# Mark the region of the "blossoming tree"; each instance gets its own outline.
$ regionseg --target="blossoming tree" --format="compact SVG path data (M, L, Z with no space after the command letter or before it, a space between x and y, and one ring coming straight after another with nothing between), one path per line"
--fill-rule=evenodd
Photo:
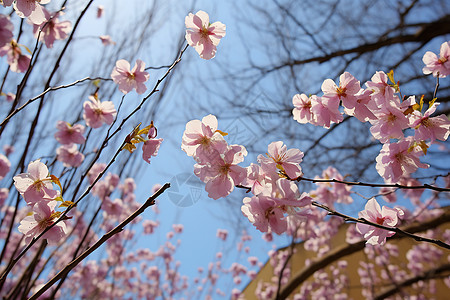
M273 251L269 253L274 277L268 282L259 281L254 295L261 299L283 299L291 295L294 299L346 297L345 261L341 257L352 251L366 251L369 262L358 262L363 296L373 298L396 294L423 297L426 289L432 292L435 275L446 276L444 283L448 285L449 265L428 266L447 256L450 248L450 230L435 229L449 220L445 206L450 190L449 174L428 173L422 178L414 177L420 169L437 169L422 161L433 151L444 152L450 129L450 122L445 114L437 114L439 83L450 74L450 41L442 43L438 54L432 51L423 54L423 74L437 78L432 98L403 95L404 89L392 71L378 71L364 84L348 71L343 71L338 80L326 79L321 85L322 95L291 94L290 99L290 126L313 126L332 130L348 119L367 125L364 135L380 148L377 156L368 157L382 182L350 181L334 167L324 163L320 176L304 167L310 156L277 137L277 131L261 139L267 150L251 159L250 144L233 142L233 134L211 113L186 122L176 146L195 161L192 172L201 182L211 202L245 194L239 201L239 215L252 226L241 234L237 249L245 254L248 268L239 260L224 268L228 253L218 252L206 270L199 266L197 277L190 279L182 275L177 255L185 227L181 224L171 224L165 240L156 245L156 250L132 245L141 239L153 235L162 227L157 200L171 187L139 180L139 169L153 166L171 136L170 131L160 126L160 104L173 77L179 71L188 50L194 63L202 63L221 55L222 39L230 37L223 22L212 22L206 11L186 12L180 36L184 38L167 65L154 65L128 55L127 38L133 36L133 41L145 41L148 28L128 33L121 43L102 33L97 36L79 36L80 26L90 13L99 21L107 14L108 6L93 6L93 0L74 3L70 1L2 0L5 13L0 13L0 52L3 78L0 91L4 97L1 109L0 200L2 204L0 227L2 250L0 254L0 293L4 299L72 298L113 299L136 298L193 298L226 296L242 300L243 274L254 280L262 264L248 245L252 237L248 231L260 232L268 245L279 236L290 237L291 250L300 241L317 255L317 260L304 262L314 283L308 283L289 266L293 251ZM95 68L86 73L86 62L78 71L68 72L69 67L78 68L66 56L76 56L77 42L94 39L102 49ZM406 253L409 263L406 267L389 261L399 250L388 242L401 236L418 242ZM385 265L383 276L394 282L392 289L380 294L367 279L379 280L373 270L373 263ZM345 251L334 253L329 241L344 222L349 222ZM148 13L166 18L166 11L158 11L157 0L142 14L150 26L155 18L148 18ZM336 286L320 282L329 275L322 269L332 263ZM229 240L228 230L217 229L217 237L221 243ZM217 282L223 277L231 278L233 286L226 289ZM353 216L344 210L356 204L363 209ZM401 192L410 207L394 205ZM139 183L148 187L144 198L137 191ZM150 220L142 214L150 207L154 207ZM422 282L410 292L400 288ZM60 107L59 99L70 99ZM364 188L373 194L363 196ZM133 69L128 61L136 61Z

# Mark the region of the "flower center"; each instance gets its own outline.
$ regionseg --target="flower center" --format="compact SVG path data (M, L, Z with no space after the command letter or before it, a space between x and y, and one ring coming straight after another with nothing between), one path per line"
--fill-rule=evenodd
M420 124L426 127L432 127L433 124L432 124L431 120L427 117L423 119Z
M103 113L103 111L99 108L95 109L94 111L97 116L101 116Z
M376 222L377 224L382 225L384 224L385 218L386 217L377 217Z
M136 74L132 73L127 72L127 78L131 80L135 80L135 75Z
M346 97L346 87L338 87L336 90L337 93L339 97Z
M390 113L387 117L387 121L390 122L394 122L397 118L394 114Z
M209 138L206 136L202 136L198 141L199 144L202 145L207 146L209 145L211 141L210 138Z
M440 57L438 60L438 62L439 64L443 64L447 62L449 60L445 57Z
M206 38L211 34L208 29L208 27L207 29L204 25L200 31L200 32L202 38Z
M229 171L230 165L231 164L227 164L220 166L219 171L220 174L227 175Z

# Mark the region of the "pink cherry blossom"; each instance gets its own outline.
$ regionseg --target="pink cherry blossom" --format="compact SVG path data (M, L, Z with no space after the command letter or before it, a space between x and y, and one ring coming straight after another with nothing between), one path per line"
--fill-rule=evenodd
M384 144L379 154L376 158L376 168L379 174L388 182L397 182L402 177L406 177L410 174L415 172L419 168L428 168L429 165L420 162L419 157L424 154L420 149L416 149L417 147L410 148L412 144L410 139L404 139L395 143L388 143Z
M398 215L399 211L385 206L381 210L380 206L374 198L372 198L366 203L365 210L358 213L359 218L363 218L369 221L377 224L391 227L395 227L398 222ZM357 223L356 226L357 231L362 234L367 241L366 244L377 245L382 245L386 242L386 238L394 235L395 232L379 228L365 224Z
M193 47L199 54L201 58L206 59L210 59L214 57L216 52L216 48L220 41L225 35L226 26L220 22L215 22L210 25L209 18L207 13L203 11L198 11L195 15L191 13L185 18L186 32L186 39L189 45Z
M415 133L414 138L419 141L430 139L433 143L436 139L439 140L446 141L450 133L450 122L447 116L443 114L439 116L434 117L430 117L435 111L439 103L434 103L423 115L423 117L419 111L414 111L413 115L410 119L410 127L415 129Z
M356 117L359 121L364 122L371 120L375 120L377 119L372 112L378 110L377 105L371 96L372 92L368 89L365 90L361 89L355 96L356 98L355 107L351 109L344 108L344 112L348 115Z
M59 147L56 151L57 156L57 160L63 162L64 167L76 167L80 166L84 159L84 155L80 152L75 144L71 144L67 145L63 145Z
M104 7L103 5L99 5L98 7L97 5L97 13L96 17L98 18L101 18L103 15L104 11Z
M225 152L221 154L213 161L207 164L194 164L194 174L207 184L205 188L208 193L208 196L216 200L222 197L229 195L234 188L234 186L242 183L247 173L246 169L239 166L237 164L243 161L244 157L247 153L246 149L242 146L236 145L231 145Z
M11 164L9 160L5 155L1 154L0 155L0 180L2 180L10 170L10 168Z
M243 213L256 228L262 232L273 232L280 234L287 230L287 218L284 217L286 213L291 216L299 218L307 218L310 214L309 208L302 211L298 208L304 208L311 204L312 198L305 193L300 195L297 185L293 182L286 179L280 178L272 188L270 192L268 189L263 193L251 198L247 197L243 200L244 205L240 208Z
M20 223L18 230L25 235L25 239L26 243L30 242L32 238L36 237L44 231L44 230L55 222L59 215L59 214L54 211L58 201L54 201L42 202L43 201L36 203L33 208L33 215L28 216L23 219ZM55 245L59 243L61 239L65 237L67 233L67 227L64 221L59 222L43 235L42 238L47 239L49 245Z
M109 35L100 35L99 37L101 41L104 46L113 45L114 45L117 43L113 41Z
M435 53L429 51L425 53L422 59L426 66L423 68L423 72L425 75L429 74L433 74L434 77L445 77L450 74L450 42L444 42L440 48L440 54L439 59Z
M390 102L380 106L378 110L373 113L377 119L370 119L369 122L373 125L370 129L372 135L382 143L390 142L388 141L393 138L400 139L404 137L403 130L409 127L409 123L408 118L404 115L403 111L396 101L388 101Z
M365 84L370 91L372 91L371 95L377 103L384 103L389 100L393 98L395 91L396 90L387 83L389 79L386 73L382 71L378 71L372 76L371 81L366 82Z
M148 163L150 163L150 160L151 156L156 156L158 153L158 151L163 140L163 139L159 138L161 139L150 139L147 141L145 141L142 147L143 153L143 159Z
M144 83L149 79L149 74L145 70L145 63L141 60L137 58L136 63L132 70L130 70L130 65L128 61L121 59L116 62L116 66L112 70L111 77L115 83L119 85L119 89L122 93L126 94L134 88L138 94L144 93L147 89Z
M42 8L45 18L43 22L38 24L34 24L33 28L33 32L37 38L39 34L39 41L43 40L47 48L52 48L55 40L63 40L67 38L68 34L72 30L71 21L65 21L59 22L58 16L62 15L62 12L51 14L44 8Z
M252 163L248 168L247 166L247 175L242 184L243 185L247 187L250 187L253 194L256 195L260 194L265 188L266 180L266 176L261 166Z
M312 105L311 111L315 117L313 124L317 126L322 126L326 128L330 128L331 122L340 123L343 119L342 113L339 110L339 99L335 98L319 97L314 95L310 97Z
M11 41L13 37L13 33L14 27L8 16L1 14L0 15L0 48L2 47Z
M115 109L112 101L104 101L102 102L97 98L93 96L89 96L89 101L85 101L83 105L84 109L83 117L86 122L86 125L93 128L97 128L101 127L105 123L111 125L117 113Z
M16 96L16 95L10 92L6 94L6 101L9 102L13 102L15 100Z
M58 194L56 190L53 190L52 179L50 178L47 166L39 160L34 161L29 163L27 170L27 173L22 173L17 175L13 177L15 187L29 205L33 205L38 202L42 202L41 200L45 199L47 200L54 199Z
M217 234L216 234L218 238L224 241L226 240L228 235L228 231L224 229L218 229L217 232Z
M85 130L85 126L78 124L72 125L66 122L62 121L58 121L56 127L59 131L55 133L55 139L61 144L65 145L74 143L77 144L82 144L85 142L85 138L83 134Z
M222 135L217 129L218 127L218 123L217 118L213 115L207 115L201 120L191 120L186 124L186 128L183 134L181 149L189 156L193 156L197 162L208 161L215 158L218 153L223 153L227 147L227 144Z
M7 61L10 66L11 71L21 73L27 70L31 60L31 55L23 55L20 47L14 39L7 44L0 48L0 57L6 55L7 55Z
M292 100L294 107L293 111L292 112L294 120L302 124L310 123L314 120L314 116L311 110L312 106L311 99L305 94L295 94Z
M23 18L27 17L32 23L37 24L42 24L45 20L45 16L43 11L43 7L39 4L47 4L52 0L16 0L14 3L14 8L18 16Z
M299 149L290 149L288 150L286 144L285 146L281 140L276 142L272 142L268 147L267 157L260 155L258 157L258 161L264 166L270 170L272 170L272 173L276 173L277 169L278 169L286 173L289 178L293 179L297 178L303 174L300 165L299 165L304 155Z
M346 108L351 109L355 107L357 98L354 96L361 90L359 81L352 75L348 72L344 72L340 77L340 82L338 87L332 79L326 79L323 83L321 88L324 94L323 97L331 99L337 99L342 101L342 105Z
M258 195L251 198L247 197L243 199L243 204L241 208L242 212L256 228L262 232L273 232L279 234L281 234L286 231L287 227L286 221L284 217L284 212L281 208L277 207L276 202L272 198L262 195Z

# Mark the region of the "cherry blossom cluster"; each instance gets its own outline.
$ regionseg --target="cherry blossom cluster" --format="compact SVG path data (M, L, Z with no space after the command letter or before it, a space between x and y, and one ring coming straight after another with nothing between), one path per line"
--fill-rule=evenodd
M52 48L55 40L65 40L72 29L71 21L59 21L58 17L63 15L63 12L49 13L41 4L48 4L51 0L30 1L30 0L7 0L2 1L3 7L13 6L18 16L22 18L27 18L33 26L33 30L35 37L39 37L39 41L44 41L47 48ZM7 61L10 67L13 72L25 72L28 68L31 60L31 56L27 54L23 54L24 50L31 53L29 49L24 45L19 45L13 36L14 27L10 20L9 16L0 14L0 56L7 56Z
M69 205L67 202L63 202L62 196L60 191L54 189L54 184L59 185L62 191L58 178L54 175L50 175L47 166L39 160L31 162L28 166L27 173L22 173L13 177L15 187L25 200L32 213L25 217L20 223L18 230L25 235L25 242L28 243L34 238L41 234L46 229L51 225L61 216L61 212L55 210L58 207L65 207ZM48 230L42 237L46 239L50 245L59 243L67 233L66 221L62 220Z
M77 144L84 144L86 140L83 135L86 127L81 124L76 124L72 125L66 122L62 121L58 121L56 128L59 130L54 134L55 139L62 145L56 150L57 159L62 162L65 167L76 167L80 166L84 159L84 155L77 149Z
M309 193L300 193L298 185L293 181L303 175L300 164L304 155L299 149L289 149L280 141L274 142L269 145L266 155L260 154L257 159L259 164L252 163L249 167L245 168L236 165L242 162L247 153L244 147L240 145L228 145L224 138L227 134L219 130L217 118L211 114L200 120L193 120L187 123L183 136L181 148L198 162L194 165L194 173L204 182L208 196L216 200L229 195L236 186L247 187L253 196L244 198L241 210L245 217L261 232L281 234L287 232L294 235L308 239L307 243L323 253L329 250L327 243L328 239L324 240L320 238L326 236L321 230L329 231L330 227L317 224L327 215L312 209L313 198L326 204L332 208L335 202L348 204L353 202L350 192L351 187L341 183L318 183L318 189L314 190ZM395 227L398 222L397 216L403 216L403 211L399 209L395 210L386 207L382 210L374 198L367 203L365 211L360 212L360 217L377 224ZM369 225L358 224L357 231L371 244L383 244L388 236L395 234ZM334 168L330 167L322 173L321 179L333 179L342 180L343 176ZM298 232L298 226L303 223L308 223L310 227L307 235ZM332 228L337 229L336 223Z
M300 165L304 154L298 149L289 149L280 141L269 144L266 156L260 154L257 159L259 164L251 164L247 169L247 176L242 185L250 188L254 196L244 198L241 210L243 213L256 228L262 232L273 232L279 234L287 231L289 222L293 222L294 219L305 221L311 214L310 207L312 199L307 193L300 193L297 184L289 179L295 179L303 174Z
M208 115L201 120L195 120L189 121L183 134L181 148L188 156L192 156L197 162L194 166L194 174L207 184L205 188L208 193L208 196L216 200L230 194L236 185L242 184L247 172L243 167L237 165L244 160L244 158L247 154L245 147L238 145L228 145L224 138L227 134L217 129L218 127L218 122L216 117L212 115Z
M300 164L304 153L297 149L289 149L281 142L274 142L269 145L267 156L259 155L258 160L259 164L253 164L247 168L238 166L248 153L242 145L228 145L224 138L226 134L218 129L218 122L216 116L209 115L200 120L193 120L187 123L182 140L182 149L198 163L194 165L194 173L206 184L205 188L210 198L217 199L229 195L236 185L248 186L255 196L251 198L246 197L241 210L244 214L256 228L263 232L273 232L280 234L287 230L286 214L298 217L304 217L307 210L301 212L299 208L310 206L311 199L306 193L300 194L297 185L286 177L296 178L302 175ZM285 174L285 178L279 178L278 169Z
M386 182L397 182L403 177L408 177L419 168L426 168L430 166L420 162L420 157L425 155L430 145L438 140L445 141L449 137L450 122L445 115L432 116L439 104L435 99L430 100L427 109L425 109L423 96L418 102L414 96L401 99L399 84L395 82L393 72L387 74L382 71L379 71L365 84L366 88L361 88L360 83L351 73L345 72L340 76L338 85L331 79L326 79L322 85L323 96L298 94L293 97L293 116L295 120L302 124L308 123L329 128L332 123L340 123L343 119L343 113L356 118L362 122L368 122L372 125L370 129L372 136L383 144L382 149L376 159L376 169ZM450 55L449 42L442 44L439 58L431 52L427 52L424 57L424 61L427 65L424 69L425 74L431 73L435 76L445 77L450 71L450 64L448 60ZM415 135L405 136L405 130L412 129Z

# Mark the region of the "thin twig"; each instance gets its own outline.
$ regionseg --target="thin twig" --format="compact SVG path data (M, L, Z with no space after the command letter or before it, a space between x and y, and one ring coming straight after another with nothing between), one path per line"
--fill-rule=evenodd
M446 249L450 249L450 244L448 244L436 239L432 239L420 236L407 232L396 227L391 227L383 225L378 224L367 220L363 218L354 218L336 211L326 206L313 200L312 205L323 209L327 211L329 215L338 216L342 218L347 222L352 222L364 224L376 227L382 229L395 232L395 233L412 238L413 239L420 242L426 242L431 243Z
M434 186L427 184L420 185L416 186L412 186L396 184L381 184L373 183L357 182L353 182L334 179L312 179L303 177L299 177L294 180L301 182L299 181L307 181L315 183L340 183L348 185L357 186L380 187L388 187L404 189L427 189L434 190L440 192L450 192L450 188L443 188Z
M0 127L5 125L5 123L9 121L12 117L22 110L27 106L33 102L47 94L48 92L58 90L64 88L70 87L82 82L89 80L93 81L96 80L102 80L106 81L111 80L112 82L112 79L98 77L96 78L85 77L85 78L77 80L76 81L69 84L57 86L55 87L49 87L40 94L30 99L21 106L17 108L13 111L0 123Z

